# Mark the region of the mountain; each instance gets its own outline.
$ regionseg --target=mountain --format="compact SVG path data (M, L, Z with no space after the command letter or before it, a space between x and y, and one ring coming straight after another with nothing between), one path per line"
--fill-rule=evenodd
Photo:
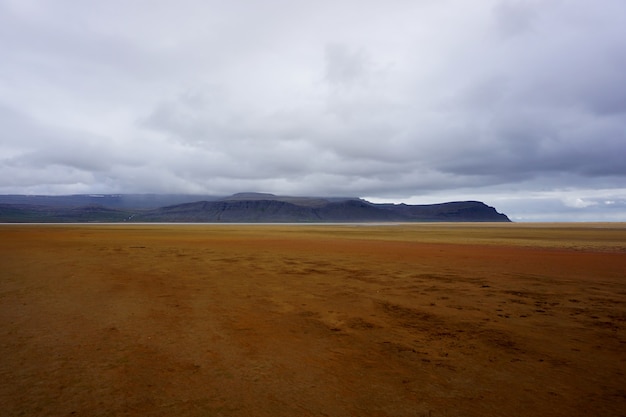
M193 222L222 223L313 223L336 222L509 222L508 216L497 212L494 208L477 201L453 202L429 205L375 204L359 198L345 197L305 197L279 196L263 193L240 193L225 197L206 197L200 200L194 200L200 196L162 195L101 195L49 196L0 196L0 222L18 223L23 222ZM159 206L164 202L175 202L172 204Z
M196 195L161 194L80 194L76 195L62 195L58 196L38 195L0 195L0 204L10 204L31 205L66 208L71 207L94 206L101 206L113 209L152 209L165 206L180 204L204 200L216 200L222 198L218 196Z

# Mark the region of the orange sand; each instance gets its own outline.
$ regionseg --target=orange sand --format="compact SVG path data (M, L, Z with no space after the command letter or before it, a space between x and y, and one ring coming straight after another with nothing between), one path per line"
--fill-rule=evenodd
M428 224L361 226L138 225L0 225L0 415L7 416L488 416L626 416L626 228L625 224L499 225Z

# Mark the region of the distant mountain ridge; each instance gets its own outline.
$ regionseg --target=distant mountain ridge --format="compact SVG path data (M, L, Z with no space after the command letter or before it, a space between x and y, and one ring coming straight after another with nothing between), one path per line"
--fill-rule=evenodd
M355 197L310 197L280 196L264 193L239 193L227 197L180 195L137 194L46 196L0 195L0 222L9 223L50 222L195 222L218 223L299 223L351 222L509 222L508 217L479 201L466 201L424 205L390 204L377 204Z

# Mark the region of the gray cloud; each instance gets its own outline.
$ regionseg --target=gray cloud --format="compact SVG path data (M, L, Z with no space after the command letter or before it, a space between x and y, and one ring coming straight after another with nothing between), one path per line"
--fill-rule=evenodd
M366 53L362 49L358 50L352 50L345 45L337 44L330 44L325 46L325 57L326 61L325 78L333 87L348 88L356 84L360 84L366 82L370 74L372 64L370 63Z
M536 9L537 3L529 1L516 0L514 1L509 0L496 3L493 10L495 17L495 24L498 31L505 37L510 37L524 34L526 32L532 30L533 25L538 13Z
M564 219L617 218L623 214L626 137L626 32L621 21L626 9L621 0L555 2L544 0L484 0L470 4L462 1L318 2L305 5L276 0L265 3L163 0L151 3L114 1L88 5L77 0L16 2L0 0L0 49L4 54L0 73L0 193L131 192L185 192L224 194L248 190L295 194L357 195L397 201L479 196L521 218L540 219L542 208Z

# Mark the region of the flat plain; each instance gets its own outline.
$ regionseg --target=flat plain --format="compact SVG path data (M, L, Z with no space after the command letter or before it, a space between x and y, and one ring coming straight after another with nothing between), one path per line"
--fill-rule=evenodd
M626 223L590 224L202 225L0 225L0 415L5 416L618 416L626 416Z

